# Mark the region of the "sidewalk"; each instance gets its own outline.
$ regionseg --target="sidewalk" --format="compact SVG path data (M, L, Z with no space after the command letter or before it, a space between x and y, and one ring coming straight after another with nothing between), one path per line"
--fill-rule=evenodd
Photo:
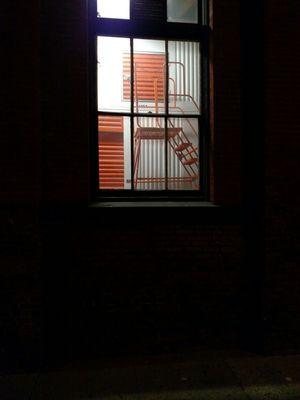
M27 374L0 376L0 400L62 400L166 400L300 400L300 356L262 357L250 354L240 353L227 353L223 352L211 353L196 352L184 355L134 358L125 360L103 361L67 366L62 370L40 374Z

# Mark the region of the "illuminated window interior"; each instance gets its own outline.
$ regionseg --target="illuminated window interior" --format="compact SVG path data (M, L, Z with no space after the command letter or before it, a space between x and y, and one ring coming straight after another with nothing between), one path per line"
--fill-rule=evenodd
M97 0L97 5L98 17L103 18L126 19L130 19L130 0Z
M199 190L200 174L199 123L201 98L200 75L200 43L192 42L134 39L131 52L130 38L98 37L98 102L99 188L105 190L121 190L132 189L140 191L169 190Z

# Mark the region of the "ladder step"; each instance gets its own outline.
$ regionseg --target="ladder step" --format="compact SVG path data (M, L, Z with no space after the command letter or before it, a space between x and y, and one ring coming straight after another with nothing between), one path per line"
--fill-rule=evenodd
M164 139L165 137L165 129L163 128L155 128L143 127L139 127L136 131L136 137L139 139L149 140L154 139Z
M192 149L188 151L185 155L188 156L186 155L190 155L194 153L197 155L198 155L198 149L196 148L192 148Z
M189 151L185 154L181 153L182 154L178 153L177 152L177 156L179 160L182 160L183 158L188 156L194 153L195 153L196 157L197 155L197 150L195 149L193 149Z
M184 160L183 163L182 161L183 165L190 165L194 164L198 162L198 159L196 158L192 158L188 160Z
M192 145L190 142L187 143L185 142L181 144L175 148L175 151L182 151L186 149Z

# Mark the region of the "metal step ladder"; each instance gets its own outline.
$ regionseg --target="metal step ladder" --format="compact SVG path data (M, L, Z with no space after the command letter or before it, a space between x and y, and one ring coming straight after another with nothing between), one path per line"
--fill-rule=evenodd
M187 173L186 177L172 178L182 182L186 181L190 182L194 188L198 188L199 175L198 174L198 167L199 163L198 150L189 140L181 127L170 127L168 130L168 137L167 141L181 164ZM134 176L135 188L141 178L143 182L150 182L151 178L142 178L138 177L141 149L141 144L142 140L165 140L165 129L160 127L145 127L139 126L135 132L134 138L135 144L134 167Z

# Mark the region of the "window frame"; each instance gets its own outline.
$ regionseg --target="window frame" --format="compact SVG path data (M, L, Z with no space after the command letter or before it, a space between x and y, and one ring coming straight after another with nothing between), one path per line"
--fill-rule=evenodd
M164 21L159 23L146 18L134 18L133 11L133 0L131 2L130 19L99 18L97 14L97 0L88 0L88 30L89 52L89 74L90 134L89 138L90 148L90 192L92 201L125 200L133 200L144 201L155 200L168 201L172 200L181 201L209 201L210 188L209 169L210 118L209 111L210 97L210 84L209 52L210 30L208 24L208 0L198 0L198 24L175 22L168 22L166 13L167 9L167 1L165 0L165 10ZM99 189L99 172L98 167L99 163L98 142L98 115L131 117L131 122L138 116L143 117L149 117L147 113L136 113L132 107L130 112L116 112L98 111L97 90L98 71L97 62L97 40L98 36L119 37L130 38L131 53L133 50L133 39L148 39L168 41L191 41L200 43L200 68L201 74L200 78L201 92L201 114L184 114L184 118L194 118L198 120L199 132L199 150L200 190L148 190L120 189ZM169 117L182 118L183 114L168 114L168 106L163 113L156 115L167 121ZM131 124L131 137L133 137L134 123ZM155 117L155 112L150 116Z

